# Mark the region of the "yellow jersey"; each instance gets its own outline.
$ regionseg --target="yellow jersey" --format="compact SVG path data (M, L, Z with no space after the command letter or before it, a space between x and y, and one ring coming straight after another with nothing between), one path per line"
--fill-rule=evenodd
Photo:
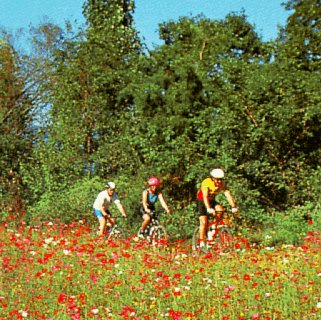
M206 178L206 179L202 181L201 186L197 194L197 197L198 199L203 201L203 190L208 190L208 198L211 199L212 199L222 191L225 191L225 184L223 183L219 186L215 185L215 182L210 178Z

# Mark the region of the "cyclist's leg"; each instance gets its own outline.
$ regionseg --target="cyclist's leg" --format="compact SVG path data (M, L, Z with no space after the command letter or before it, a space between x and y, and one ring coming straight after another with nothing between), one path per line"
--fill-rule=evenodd
M95 209L94 210L94 215L97 219L99 223L98 234L98 236L102 236L106 225L106 220L105 218L100 211L101 210Z
M139 212L140 210L140 214L143 220L139 233L139 234L143 235L144 232L150 221L150 216L149 214L145 212L144 208L141 205Z
M143 221L141 228L142 232L145 230L148 225L150 221L150 215L149 215L146 213L145 213L142 215Z
M114 218L109 210L105 210L107 211L107 216L105 216L106 223L109 228L112 228L114 225L116 221L116 219Z
M204 204L202 201L199 201L198 204L198 213L200 226L199 229L200 247L201 247L205 246L206 240L206 233L207 229L208 217L205 205Z
M207 228L208 218L205 214L204 216L199 216L200 226L199 230L200 232L200 247L201 247L205 246L206 240L206 232Z

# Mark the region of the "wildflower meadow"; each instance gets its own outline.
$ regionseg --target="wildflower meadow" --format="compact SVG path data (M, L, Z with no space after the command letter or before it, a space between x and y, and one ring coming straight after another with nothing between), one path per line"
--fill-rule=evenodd
M199 255L193 254L189 241L176 240L156 249L144 242L138 242L134 234L125 240L109 241L98 241L92 234L90 226L82 221L66 225L56 221L28 225L22 220L16 225L7 220L1 223L0 237L1 271L0 304L0 319L187 319L252 320L293 319L321 319L321 273L320 234L315 231L309 231L302 244L295 246L285 245L277 247L256 247L250 244L239 243L230 253L212 252Z

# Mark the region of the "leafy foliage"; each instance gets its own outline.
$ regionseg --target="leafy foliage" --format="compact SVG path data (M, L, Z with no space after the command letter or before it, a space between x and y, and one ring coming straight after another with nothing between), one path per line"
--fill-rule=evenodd
M85 27L75 32L70 23L63 29L48 22L33 30L34 56L26 61L21 71L34 70L33 76L28 77L28 84L33 84L27 92L32 99L37 115L33 120L37 123L30 161L26 162L18 157L13 169L28 188L26 199L33 216L38 212L74 212L71 216L78 217L90 207L93 200L88 194L94 190L88 186L111 178L118 183L128 210L133 213L140 200L142 188L148 176L155 175L161 177L167 201L173 208L174 218L167 221L173 233L189 232L195 218L195 196L198 185L213 165L223 167L227 173L229 187L235 196L248 228L260 229L270 224L284 230L287 238L297 243L297 236L304 229L299 208L315 210L320 199L320 137L321 103L319 73L320 4L314 0L293 0L286 3L285 8L291 11L287 24L275 41L266 43L261 40L243 12L229 14L222 20L211 20L201 16L163 22L159 27L159 36L164 43L150 51L145 48L135 27L133 16L135 5L132 0L87 0L84 4ZM22 134L17 140L12 131L2 141L3 149L15 149L12 154L5 152L0 159L1 167L7 180L11 166L8 159L19 153L30 128L20 117L31 105L25 99L15 110ZM9 81L19 93L25 84L16 75L16 69L7 68L1 79L1 89ZM0 50L3 61L18 61L12 51ZM76 202L78 193L84 193L83 204ZM8 104L8 95L2 95L1 99ZM1 115L11 110L6 104ZM177 221L183 226L180 230L174 226ZM5 199L11 201L7 192Z
M21 67L18 54L10 43L8 34L3 34L3 40L0 40L0 138L0 188L1 192L0 199L0 210L7 210L15 212L20 212L23 208L25 195L22 189L23 182L20 175L20 163L25 162L31 151L31 143L32 139L31 132L31 114L32 104L27 92L24 89L24 79L21 72Z

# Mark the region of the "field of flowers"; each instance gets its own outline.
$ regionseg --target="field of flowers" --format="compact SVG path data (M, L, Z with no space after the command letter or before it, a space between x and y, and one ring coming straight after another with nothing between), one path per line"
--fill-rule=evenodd
M91 236L90 228L81 222L63 225L56 221L28 226L21 220L17 225L4 221L0 227L1 284L0 289L0 319L217 319L221 320L244 319L321 319L321 243L319 233L310 231L301 247L285 246L278 248L261 248L237 246L234 252L228 254L210 253L198 255L193 254L188 243L178 241L161 250L157 250L131 237L124 241L109 242L99 241Z

